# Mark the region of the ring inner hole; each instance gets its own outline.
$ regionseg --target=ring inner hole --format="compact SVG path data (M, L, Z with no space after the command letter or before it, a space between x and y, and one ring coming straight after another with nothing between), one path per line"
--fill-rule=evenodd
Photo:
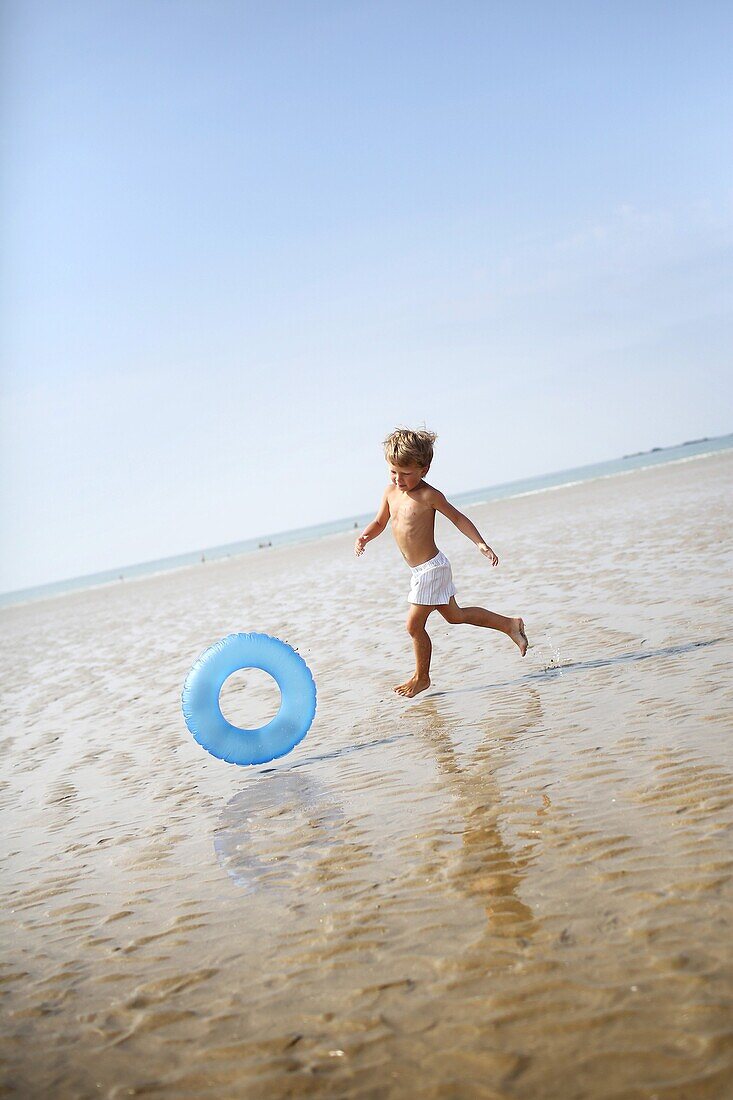
M247 668L236 671L229 676L222 686L219 699L219 705L223 716L228 722L237 727L247 729L256 729L268 723L278 713L281 703L281 694L278 684L270 674L256 668Z

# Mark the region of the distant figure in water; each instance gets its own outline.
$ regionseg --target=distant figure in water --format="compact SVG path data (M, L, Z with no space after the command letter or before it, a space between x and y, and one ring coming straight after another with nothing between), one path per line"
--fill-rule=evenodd
M427 618L437 609L447 622L491 628L502 632L512 639L524 657L529 646L523 619L506 617L480 607L461 608L456 602L450 562L435 544L434 528L436 511L442 513L471 541L493 566L498 565L498 558L470 519L453 506L441 492L423 480L432 463L435 433L425 430L415 431L399 428L384 441L384 453L389 469L390 483L384 493L377 515L356 540L355 555L361 557L367 544L382 533L391 519L395 540L412 573L408 600L411 605L405 626L413 641L416 665L414 676L393 688L397 694L410 699L430 686L429 674L432 646L426 627Z

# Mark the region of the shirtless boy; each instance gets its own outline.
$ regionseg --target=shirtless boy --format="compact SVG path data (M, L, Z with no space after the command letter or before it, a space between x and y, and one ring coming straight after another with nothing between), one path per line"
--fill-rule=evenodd
M480 607L461 608L456 601L450 561L436 548L434 532L436 511L442 513L462 532L495 567L499 560L471 521L448 501L442 493L423 480L431 465L436 436L433 432L397 429L385 440L384 450L391 482L385 491L376 517L356 540L355 553L360 557L368 543L381 534L390 520L397 545L413 573L408 601L411 605L406 625L413 642L416 664L415 674L403 684L394 687L394 692L409 699L430 686L429 671L432 645L425 628L428 617L435 609L451 624L463 623L502 631L513 640L524 657L529 646L522 619L505 617Z

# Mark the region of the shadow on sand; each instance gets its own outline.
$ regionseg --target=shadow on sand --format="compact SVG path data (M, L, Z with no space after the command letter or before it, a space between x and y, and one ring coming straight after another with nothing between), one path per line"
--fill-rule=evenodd
M711 640L695 642L645 651L638 650L632 653L623 654L613 657L554 665L525 675L519 678L472 687L452 689L427 694L422 698L427 699L459 694L474 693L527 683L548 682L562 678L566 673L577 672L621 665L651 659L658 659L679 656L695 650L717 644L726 639L717 638Z
M680 656L695 650L717 644L726 639L718 638L710 640L694 642L651 650L641 650L613 657L596 659L559 665L529 673L519 678L470 687L458 688L426 693L416 698L417 707L428 700L447 696L482 692L525 684L549 683L561 679L566 673L573 673L653 659L661 659ZM412 736L411 732L401 732L390 736L353 743L325 753L313 756L279 767L268 767L260 769L261 774L307 767L324 761L337 759L355 753L388 745Z

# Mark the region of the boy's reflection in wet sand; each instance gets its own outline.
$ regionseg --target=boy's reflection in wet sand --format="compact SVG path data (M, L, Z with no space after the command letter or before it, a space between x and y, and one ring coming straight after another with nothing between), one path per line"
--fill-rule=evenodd
M450 731L454 724L441 715L438 703L429 697L424 700L415 716L420 722L418 734L434 753L440 774L444 776L465 820L459 864L450 879L460 891L483 903L489 922L488 935L525 947L537 925L531 909L520 897L523 875L532 855L514 855L503 837L499 824L502 813L502 797L495 773L498 739L504 745L526 734L543 717L539 694L531 688L526 694L523 715L504 722L494 718L487 720L485 737L464 766L459 763Z

